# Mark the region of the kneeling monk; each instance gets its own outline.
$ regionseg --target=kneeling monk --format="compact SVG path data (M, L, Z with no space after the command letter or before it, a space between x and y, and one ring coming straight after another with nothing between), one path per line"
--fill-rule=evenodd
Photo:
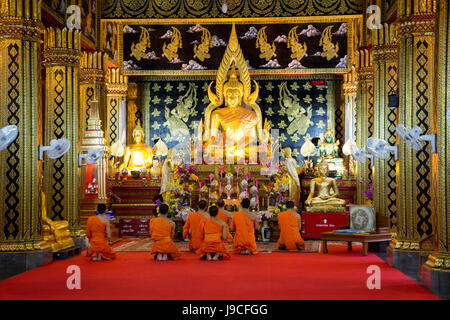
M209 209L210 218L203 221L202 224L203 241L199 249L196 253L202 259L206 258L208 261L222 259L229 259L231 256L223 241L227 239L227 234L228 226L221 220L217 218L218 212L218 208L215 206L211 206Z
M198 250L203 240L202 227L202 222L210 217L206 211L207 209L207 203L205 200L201 200L198 204L199 212L195 212L189 213L188 217L183 227L183 238L185 238L189 235L190 240L189 243L189 249L194 252Z
M91 257L91 261L98 261L102 259L107 260L114 259L116 254L114 250L109 246L108 242L111 236L109 220L106 215L106 204L99 204L97 207L97 216L89 216L87 223L86 235L89 241L89 251L87 256Z
M229 212L224 210L224 207L225 203L223 199L219 199L217 202L218 209L219 211L217 215L217 218L222 221L225 222L227 230L227 238L224 243L231 244L233 243L233 237L230 232L229 229L229 224L230 216L232 216L232 213Z
M180 259L181 255L178 249L172 240L174 236L175 232L175 223L166 216L169 210L169 205L162 203L159 208L160 217L150 219L149 231L151 239L154 241L151 250L152 259L153 258L159 261L176 260Z
M280 236L277 244L277 248L282 250L295 251L301 250L305 248L305 243L300 234L301 222L300 215L294 211L294 202L289 200L286 204L287 211L282 212L278 214L278 223L280 230Z
M234 213L231 223L231 228L235 233L233 247L235 253L248 255L251 254L257 254L257 248L255 238L255 229L259 229L259 227L256 215L248 210L250 205L250 200L246 198L242 200L241 207L241 211Z

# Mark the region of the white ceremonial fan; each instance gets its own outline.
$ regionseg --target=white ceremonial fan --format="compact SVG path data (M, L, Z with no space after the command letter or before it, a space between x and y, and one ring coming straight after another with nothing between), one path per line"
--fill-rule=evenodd
M355 146L356 148L356 144L354 140L350 138L345 143L342 148L342 151L345 156L350 156L352 153L352 146Z
M111 151L110 151L112 156L117 157L122 157L124 153L124 147L120 140L118 140L112 144L111 147Z
M9 125L0 129L0 150L2 150L6 148L17 138L18 134L18 129L16 125Z
M39 151L39 160L43 160L43 155L44 151L47 151L47 154L48 158L55 159L62 157L70 148L71 144L69 140L67 139L57 139L59 140L52 139L50 142L50 146L45 146L39 145L38 149Z
M396 125L396 131L399 136L403 141L406 144L413 149L418 151L423 148L421 141L430 141L432 145L432 153L436 153L436 134L426 135L421 135L422 130L418 125L409 130L401 124Z
M390 153L393 152L395 161L399 160L398 159L398 147L396 146L389 146L387 142L384 140L378 138L372 137L367 139L366 145L369 152L376 156L378 158L383 159L387 159L390 157Z
M351 153L352 155L358 163L364 164L365 163L365 159L367 158L371 159L371 165L373 165L373 155L370 155L366 153L365 149L359 149L356 145L352 145L351 148Z
M104 151L100 150L89 149L87 154L79 154L78 157L78 165L80 168L83 164L83 161L81 160L85 159L86 164L93 164L97 163L97 161L103 157L104 153Z

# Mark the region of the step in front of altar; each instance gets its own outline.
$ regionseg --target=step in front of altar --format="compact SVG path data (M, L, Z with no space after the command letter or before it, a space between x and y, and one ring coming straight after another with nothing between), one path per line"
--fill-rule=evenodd
M115 200L112 206L118 224L120 237L125 237L148 236L148 220L157 213L157 209L155 201L160 191L160 180L125 179L123 180L108 180L112 192L120 199Z

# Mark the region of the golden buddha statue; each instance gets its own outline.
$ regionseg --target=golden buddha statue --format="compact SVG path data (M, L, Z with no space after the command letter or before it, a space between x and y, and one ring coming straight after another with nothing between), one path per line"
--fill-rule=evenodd
M211 102L205 110L205 121L204 146L211 149L205 152L213 157L217 154L224 154L225 156L248 157L251 150L257 152L258 148L257 143L267 145L268 141L268 134L263 132L262 123L262 114L260 109L256 102L259 90L258 84L255 82L256 90L251 93L251 82L246 63L239 45L234 24L233 24L229 42L219 68L216 80L216 93L214 94L211 89L212 81L208 89L208 95ZM229 78L225 83L230 66L232 66ZM239 78L235 68L235 63L238 68L240 73ZM252 153L253 159L256 164L256 153ZM220 140L219 132L220 127L221 129L222 140ZM268 129L267 121L264 129ZM226 146L224 147L220 145L220 141ZM217 141L219 145L211 145ZM222 150L214 151L219 148L223 148ZM224 103L225 107L221 107Z
M306 211L313 212L322 212L326 211L331 212L336 212L345 211L346 201L338 198L339 192L335 179L328 177L329 171L328 164L323 157L318 166L318 177L311 180L310 192L306 201L305 200Z
M119 169L121 171L125 170L132 171L140 171L143 169L147 169L149 173L153 163L153 148L150 146L142 143L144 136L144 131L140 125L137 125L133 131L134 144L130 145L125 148L123 161Z

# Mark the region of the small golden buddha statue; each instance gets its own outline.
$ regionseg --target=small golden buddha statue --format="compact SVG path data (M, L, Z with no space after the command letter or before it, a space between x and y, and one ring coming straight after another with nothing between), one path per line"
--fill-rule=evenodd
M153 163L153 148L150 146L142 143L144 136L144 131L140 125L137 125L133 131L134 144L125 147L123 162L120 166L120 171L126 170L131 171L140 171L145 168L149 173Z
M339 192L335 179L328 177L329 171L328 164L323 157L318 166L318 177L311 180L310 192L306 201L305 200L306 211L315 212L336 212L345 211L346 201L338 198Z

